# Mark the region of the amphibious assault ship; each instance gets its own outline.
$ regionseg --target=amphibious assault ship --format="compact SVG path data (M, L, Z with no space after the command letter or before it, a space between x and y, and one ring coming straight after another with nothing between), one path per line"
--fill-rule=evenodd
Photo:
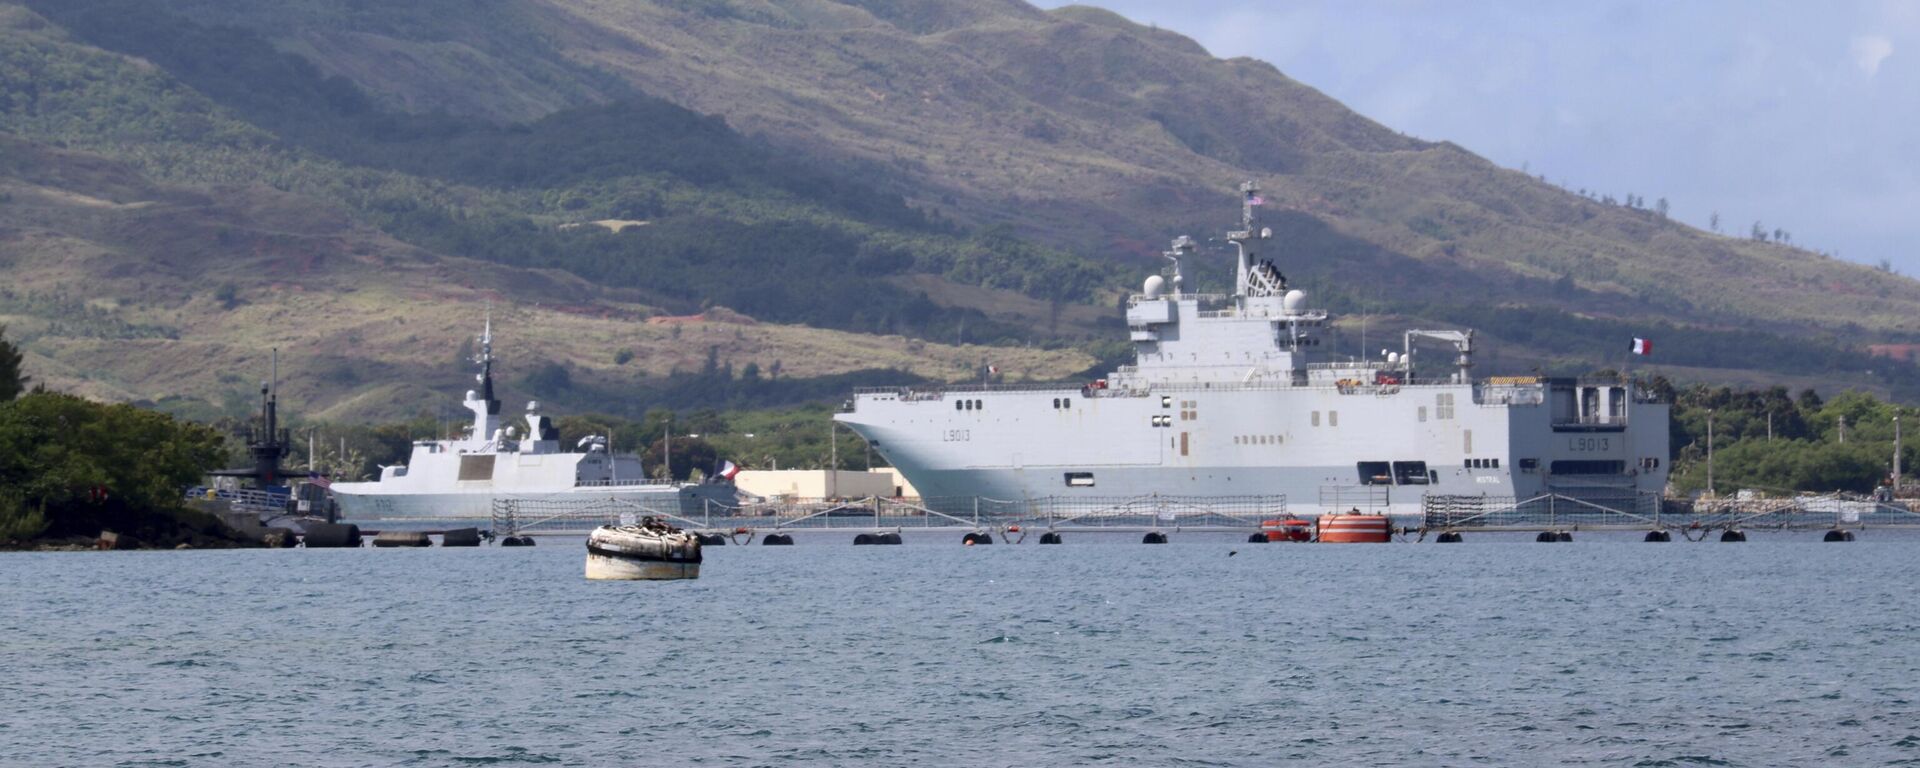
M732 506L738 493L731 483L690 484L647 479L638 457L610 453L606 436L585 436L572 451L563 450L552 418L541 413L537 402L528 402L524 428L505 423L493 388L491 319L478 340L479 391L468 390L463 403L475 416L464 438L414 442L407 464L383 467L379 479L369 482L336 482L330 488L344 518L351 520L431 518L485 519L492 516L495 498L546 503L548 508L562 509L601 502L631 502L636 513L690 514L701 510L708 501Z
M1475 338L1471 330L1406 330L1400 351L1358 359L1314 360L1331 318L1259 253L1273 233L1256 227L1257 184L1242 184L1241 228L1226 235L1236 252L1235 288L1231 294L1186 294L1179 265L1197 250L1191 237L1173 240L1168 276L1151 275L1124 310L1137 361L1083 386L959 385L861 389L836 418L863 436L926 497L1019 499L1139 496L1284 496L1291 511L1361 509L1416 516L1428 495L1532 498L1548 494L1613 501L1663 492L1668 476L1669 407L1626 378L1471 377ZM1429 369L1419 345L1445 344L1450 358Z

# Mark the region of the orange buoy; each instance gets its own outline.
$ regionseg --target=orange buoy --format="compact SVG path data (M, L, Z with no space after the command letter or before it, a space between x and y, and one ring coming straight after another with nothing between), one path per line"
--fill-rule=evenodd
M1384 515L1344 514L1322 515L1318 520L1318 541L1325 543L1388 543L1391 538L1391 527L1389 518Z
M1268 542L1306 542L1312 539L1312 522L1296 518L1266 520L1260 524Z

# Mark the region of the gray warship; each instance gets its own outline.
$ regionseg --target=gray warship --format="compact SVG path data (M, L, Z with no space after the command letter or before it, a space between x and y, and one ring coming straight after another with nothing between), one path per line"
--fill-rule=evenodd
M1180 262L1193 257L1197 246L1188 236L1173 240L1166 275L1150 275L1124 311L1137 361L1083 385L956 385L860 389L835 418L860 434L926 498L969 497L1014 500L1143 496L1283 496L1290 511L1366 509L1398 516L1418 516L1428 496L1528 499L1549 494L1610 503L1662 493L1668 480L1669 406L1625 377L1557 378L1526 375L1472 379L1474 335L1471 330L1407 330L1398 350L1364 358L1314 360L1331 316L1286 282L1276 264L1259 256L1273 233L1257 227L1258 185L1244 183L1240 228L1227 234L1237 261L1232 294L1184 293ZM1445 356L1430 367L1424 361L1437 348Z
M738 493L731 483L685 483L647 479L639 457L611 453L606 435L582 438L571 452L564 449L552 417L541 413L537 402L528 402L523 430L501 417L501 401L495 396L492 372L494 360L490 315L478 340L479 391L467 391L463 403L473 414L473 422L462 438L414 442L407 464L382 467L380 477L368 482L332 482L330 490L344 518L356 521L423 519L489 519L497 498L545 504L552 509L580 509L604 502L675 514L697 514L712 504L733 505Z

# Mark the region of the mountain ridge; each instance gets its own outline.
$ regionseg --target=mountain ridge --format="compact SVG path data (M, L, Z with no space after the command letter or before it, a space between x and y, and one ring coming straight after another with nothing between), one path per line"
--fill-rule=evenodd
M612 2L597 0L408 3L0 1L0 131L14 132L0 156L0 192L44 205L0 207L0 266L23 284L61 287L0 302L0 319L30 332L29 352L53 382L105 398L155 399L120 382L161 375L167 394L219 405L234 384L146 368L165 328L226 337L210 364L240 367L243 345L268 341L219 319L233 313L324 328L327 384L313 390L319 409L366 400L381 376L457 384L456 365L407 363L434 345L383 333L360 353L332 312L367 309L350 296L391 264L411 290L375 293L420 305L450 342L470 332L445 316L487 296L602 316L590 333L559 309L540 309L557 360L584 374L574 400L604 395L590 380L662 397L692 397L667 374L733 364L787 362L792 395L818 398L830 378L883 369L933 381L971 380L990 359L1029 378L1063 378L1119 351L1118 298L1158 265L1160 244L1174 234L1214 235L1232 220L1238 180L1261 180L1277 258L1324 304L1349 314L1414 313L1391 323L1484 322L1498 361L1563 370L1616 364L1611 335L1658 329L1674 365L1740 380L1803 380L1824 366L1842 384L1916 393L1908 366L1868 357L1866 342L1915 340L1920 283L1789 247L1704 234L1645 210L1592 201L1484 160L1450 143L1402 137L1258 60L1214 58L1193 40L1092 8L1037 9L1018 2ZM101 275L172 269L165 285L189 298L164 307L109 279L83 302L85 277L40 257L64 249L92 252ZM728 328L680 339L643 326L645 316L695 314L718 304L760 319L765 343L728 344ZM566 334L630 334L653 383L608 362L615 349L557 343ZM246 300L286 289L261 270L306 269L305 297L274 317ZM415 386L384 411L344 408L342 418L384 418L446 397ZM488 275L494 291L421 292L449 271ZM1215 243L1188 270L1197 288L1221 282L1226 261ZM1334 330L1338 348L1358 350L1358 318ZM645 222L618 233L571 225L603 219ZM87 359L128 355L89 380ZM196 248L233 260L179 261ZM146 40L139 32L179 28L191 33ZM205 273L197 286L178 277L194 263Z

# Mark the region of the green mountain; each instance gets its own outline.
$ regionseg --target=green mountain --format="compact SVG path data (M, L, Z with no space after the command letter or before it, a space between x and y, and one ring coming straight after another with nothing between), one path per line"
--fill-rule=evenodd
M459 386L455 350L488 297L522 316L526 392L566 404L722 402L760 404L822 398L857 381L972 378L990 361L1017 377L1063 378L1116 351L1118 295L1156 268L1158 245L1174 234L1214 235L1231 219L1238 180L1260 179L1286 271L1332 309L1355 314L1331 344L1354 351L1409 324L1466 323L1489 334L1489 369L1619 366L1628 336L1654 336L1669 375L1712 381L1860 386L1920 395L1913 366L1867 357L1866 343L1916 341L1920 283L1781 244L1714 236L1641 209L1593 201L1489 163L1455 146L1399 136L1257 60L1217 60L1191 40L1087 7L1048 11L996 0L565 0L412 0L403 4L343 0L16 0L0 4L0 315L24 341L39 380L101 396L232 411L263 345L282 344L316 408L341 418L385 417L447 399L435 388ZM746 387L726 369L772 369L783 373ZM1216 253L1198 277L1219 281L1226 258Z

